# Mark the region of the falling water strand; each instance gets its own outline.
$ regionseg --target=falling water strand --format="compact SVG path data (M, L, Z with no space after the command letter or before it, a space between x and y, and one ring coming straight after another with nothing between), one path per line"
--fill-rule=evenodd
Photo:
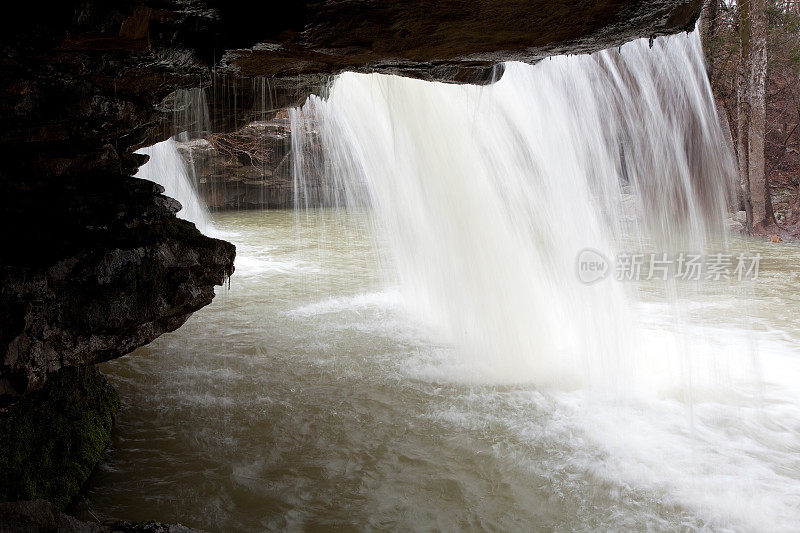
M199 197L197 188L199 182L191 149L184 150L185 160L177 146L176 140L187 146L206 135L210 129L209 110L204 90L197 88L192 90L180 89L168 95L160 105L162 111L172 113L172 138L149 147L140 149L136 153L150 156L149 160L140 168L136 176L156 183L165 188L164 194L177 200L183 206L176 216L194 223L201 232L206 233L210 230L207 209Z
M593 386L624 388L669 376L686 385L685 351L690 349L679 326L656 340L641 320L642 309L631 286L609 279L587 287L576 276L576 256L588 248L608 258L625 251L704 251L716 244L730 199L733 160L715 110L705 71L699 35L695 32L656 40L651 50L647 39L589 56L556 57L535 65L509 63L501 80L488 87L428 83L403 77L346 73L336 78L327 98L312 97L291 115L298 132L317 130L324 158L315 157L331 175L328 205L369 206L376 234L387 244L408 309L460 349L466 364L482 379L525 381L558 388ZM301 197L310 156L295 162L297 197ZM295 154L303 152L302 134L293 138Z
M201 232L207 233L209 227L207 210L198 197L197 190L193 179L189 173L188 167L177 148L174 140L171 138L146 148L140 149L135 153L149 155L150 159L138 170L136 177L149 180L160 185L165 189L164 194L177 200L183 206L177 214L178 217L194 223Z

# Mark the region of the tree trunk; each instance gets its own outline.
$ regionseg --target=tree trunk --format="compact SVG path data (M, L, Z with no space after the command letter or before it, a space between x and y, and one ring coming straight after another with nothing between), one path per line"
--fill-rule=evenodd
M748 93L750 104L749 109L748 162L748 174L750 186L753 228L766 227L775 223L770 194L765 172L766 90L767 62L766 36L767 28L766 0L749 0L750 15L749 88Z
M787 225L792 227L793 230L796 234L800 229L800 167L798 170L798 191L791 207L789 217L786 223Z
M740 182L743 189L745 209L747 216L747 231L752 231L754 225L752 199L749 169L749 156L750 108L749 90L750 86L749 80L750 64L750 39L751 33L750 4L751 0L739 0L737 7L739 22L741 46L738 69L737 90L737 133L736 137L737 143L737 154Z
M789 218L786 225L793 226L800 226L800 182L799 180L798 192L792 205Z

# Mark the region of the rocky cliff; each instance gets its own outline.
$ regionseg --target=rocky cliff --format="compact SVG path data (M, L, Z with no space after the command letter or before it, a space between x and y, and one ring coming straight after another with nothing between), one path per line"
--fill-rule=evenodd
M220 285L233 271L234 247L226 242L202 236L192 224L174 217L181 204L161 194L163 188L153 183L122 175L100 173L52 181L5 182L1 194L16 201L5 208L1 219L5 228L17 228L9 233L0 257L3 265L0 304L3 365L0 377L0 405L7 405L45 383L47 376L62 367L92 364L123 355L184 323L193 312L211 302L215 285Z

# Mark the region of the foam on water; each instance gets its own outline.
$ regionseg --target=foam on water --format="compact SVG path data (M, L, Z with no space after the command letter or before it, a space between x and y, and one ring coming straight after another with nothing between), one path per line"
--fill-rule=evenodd
M323 314L338 313L345 311L358 311L364 309L373 309L382 311L395 309L403 303L398 289L388 289L383 291L359 294L355 296L332 298L299 307L289 312L287 316L298 317L311 317Z

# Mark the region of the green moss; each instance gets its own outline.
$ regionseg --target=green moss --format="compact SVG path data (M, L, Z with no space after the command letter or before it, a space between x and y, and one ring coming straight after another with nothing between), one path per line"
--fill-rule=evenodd
M110 441L114 418L120 406L118 394L106 381L95 367L83 368L65 368L50 378L44 388L33 393L0 416L0 501L46 499L63 509L76 496L98 462Z

